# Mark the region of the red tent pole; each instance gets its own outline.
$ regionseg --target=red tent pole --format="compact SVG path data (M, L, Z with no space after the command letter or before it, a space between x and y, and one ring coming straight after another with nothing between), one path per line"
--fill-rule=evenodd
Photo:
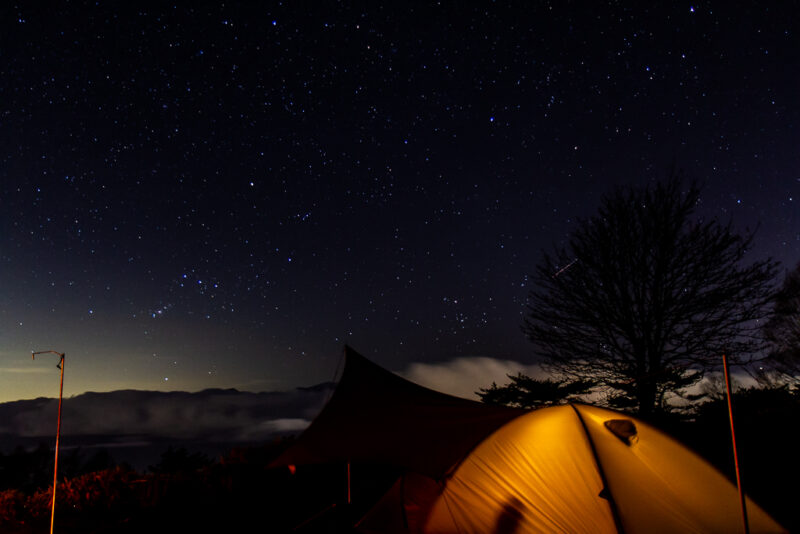
M741 479L736 442L735 436L732 403L732 399L730 379L727 358L726 354L722 354L727 394L728 411L730 423L733 451L736 477L744 528L744 533L749 534L749 526L746 507L746 501Z

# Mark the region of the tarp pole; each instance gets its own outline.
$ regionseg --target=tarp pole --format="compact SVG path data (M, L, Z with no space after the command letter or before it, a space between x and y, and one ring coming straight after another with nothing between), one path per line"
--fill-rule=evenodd
M741 479L737 448L735 436L732 403L731 385L727 357L724 353L722 356L727 395L728 413L729 415L732 443L736 477L744 528L744 533L749 534L749 525L747 516L746 501Z
M351 504L351 465L349 461L347 463L347 505Z
M60 360L56 367L60 369L60 388L58 408L58 415L55 448L53 483L53 489L51 507L50 534L53 534L54 526L54 517L56 501L57 471L58 467L59 445L60 432L62 412L63 385L65 361L65 353L61 353L51 350L46 351L38 351L30 353L35 361L35 355L39 354L50 353L58 355Z

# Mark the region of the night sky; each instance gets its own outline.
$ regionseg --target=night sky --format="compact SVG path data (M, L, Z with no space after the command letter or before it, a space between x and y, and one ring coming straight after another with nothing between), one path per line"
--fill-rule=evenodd
M800 261L800 46L798 16L789 3L675 2L654 9L643 2L532 2L509 3L285 3L153 5L104 2L25 3L0 9L0 401L58 395L57 357L45 354L31 362L31 350L66 351L65 395L125 388L191 391L222 386L262 392L332 380L345 343L392 370L474 356L533 363L531 347L519 330L531 273L543 250L564 244L577 219L594 215L602 195L618 184L644 185L665 177L673 165L705 185L698 215L758 230L752 260L771 255L791 269Z

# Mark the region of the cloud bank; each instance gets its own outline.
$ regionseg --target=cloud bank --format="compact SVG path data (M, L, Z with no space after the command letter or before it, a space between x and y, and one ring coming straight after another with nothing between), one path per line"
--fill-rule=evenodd
M482 388L488 388L494 381L500 386L508 382L508 375L515 375L520 372L532 376L540 377L544 374L537 365L528 365L510 360L503 360L486 357L462 357L450 361L432 364L422 363L413 363L404 371L398 374L411 381L434 390L469 399L478 400L475 392Z
M154 436L184 440L253 441L268 439L278 434L297 433L306 427L322 407L330 392L330 387L300 388L287 392L253 393L230 390L208 390L196 393L124 390L105 393L88 393L64 399L62 412L62 436ZM58 400L41 398L0 404L0 434L12 435L28 438L54 434Z

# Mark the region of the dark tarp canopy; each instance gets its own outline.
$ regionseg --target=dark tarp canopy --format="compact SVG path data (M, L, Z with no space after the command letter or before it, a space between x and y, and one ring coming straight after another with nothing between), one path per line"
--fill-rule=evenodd
M433 391L406 380L374 364L349 347L345 347L345 365L342 376L332 397L314 421L290 448L273 462L272 466L341 462L383 463L408 469L439 480L462 460L481 441L504 424L521 415L523 410L485 404Z

